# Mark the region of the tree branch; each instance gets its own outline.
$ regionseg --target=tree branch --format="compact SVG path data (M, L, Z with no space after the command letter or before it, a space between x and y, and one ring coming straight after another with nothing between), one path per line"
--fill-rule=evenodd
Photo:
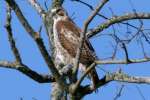
M131 76L128 75L123 73L124 72L117 72L113 73L109 73L104 76L97 84L96 87L98 88L112 81L116 81L123 82L131 83L144 84L150 84L150 77L145 77ZM83 87L79 87L81 88L79 89L82 95L83 96L91 93L95 90L89 85Z
M19 7L14 0L6 0L6 1L11 8L13 9L17 16L19 20L28 33L34 38L36 37L36 35L34 30L30 25L22 13Z
M37 1L38 0L28 0L28 1L36 10L42 18L43 19L45 19L45 15L46 17L45 13L46 15L45 11Z
M94 10L93 6L83 1L79 0L72 0L70 1L74 1L82 4L86 6L91 10ZM133 25L128 23L129 22L120 22L121 24L129 26L136 29L141 32L142 32L141 29L141 27L137 27ZM99 13L97 13L98 16L104 19L105 19L109 20L109 18L104 15L103 15ZM134 10L134 14L136 10L132 9ZM115 14L114 16L116 16ZM111 12L112 12L112 11L111 10ZM143 29L142 28L142 30L143 30Z
M11 68L16 69L23 73L34 80L40 83L45 82L54 81L54 77L53 79L50 75L50 78L47 74L46 76L42 75L39 74L34 71L33 71L26 66L22 64L22 61L20 56L19 51L16 46L15 42L13 38L12 30L11 25L11 7L10 9L9 5L7 5L7 10L6 23L5 27L8 33L9 43L10 41L11 48L16 59L16 62L12 63L4 61L0 62L1 66L8 68Z
M126 61L128 63L132 62L130 61L128 52L126 44L122 42L122 47L125 53Z
M80 56L82 52L82 48L85 38L88 26L94 18L96 15L103 7L109 0L102 0L91 14L85 22L84 24L83 31L83 32L80 36L80 41L79 45L77 49L77 53L75 59L74 67L73 72L74 77L78 76L77 75L79 64Z
M19 7L14 0L6 0L6 1L9 5L15 12L22 25L23 25L26 30L31 36L33 38L37 44L40 51L44 59L51 71L54 77L55 76L57 80L60 76L57 70L54 65L52 60L47 51L45 47L42 39L40 38L39 33L35 32L31 26L30 26L28 22L23 15Z
M88 32L87 31L87 35L89 38L97 34L98 33L102 32L103 30L109 27L114 24L123 22L124 21L135 19L150 19L150 13L135 13L137 14L133 13L130 13L128 14L116 17L113 17L108 20L100 25L93 29Z
M141 59L130 59L130 62L126 61L126 59L124 60L103 60L95 61L96 64L127 64L140 63L146 62L150 61L150 58L145 58Z
M17 70L27 76L36 81L40 83L44 83L55 82L55 78L49 75L45 75L39 74L36 72L32 70L28 67L27 66L22 64L22 65L19 64L15 62L1 61L0 62L0 67L3 68L8 68Z
M125 86L126 85L121 85L121 86L118 91L113 100L117 100L120 96L121 97L122 92Z
M94 63L92 63L86 70L79 80L77 81L72 91L73 91L74 94L80 86L81 83L88 74L94 67L95 69L96 64Z
M109 81L117 81L131 83L145 84L150 84L150 77L142 77L134 76L130 76L126 74L125 74L122 72L116 72L112 74L106 74L106 80Z
M91 10L93 11L94 9L95 8L91 5L83 1L79 0L70 0L73 1L78 2L86 6ZM109 19L107 17L99 13L97 13L97 15L105 19Z
M11 49L15 57L16 61L16 62L21 64L22 62L19 52L16 46L15 41L13 38L12 30L11 25L11 7L10 9L9 5L7 5L7 11L6 22L5 27L7 31L8 35L8 38L10 43Z
M54 64L51 57L48 53L44 45L43 41L38 32L35 32L33 28L30 26L28 22L23 15L19 7L15 1L13 0L6 0L6 1L12 9L13 9L21 23L26 30L29 34L35 41L44 59L50 70L52 74L55 78L56 82L59 82L57 83L61 84L61 88L63 88L63 89L68 91L68 86L64 81L62 77L59 73ZM60 0L55 0L58 1Z
M142 100L146 100L143 93L142 93L141 89L137 86L136 85L137 90L139 93L142 99Z

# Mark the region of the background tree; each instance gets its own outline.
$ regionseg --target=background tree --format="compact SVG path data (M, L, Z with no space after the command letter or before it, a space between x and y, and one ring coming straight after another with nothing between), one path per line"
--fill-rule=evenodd
M38 0L25 0L21 1L13 0L5 0L1 2L2 11L0 15L2 24L1 29L0 40L2 44L1 50L0 55L1 53L0 67L14 69L23 73L23 74L40 83L51 83L52 85L51 90L53 91L51 94L51 99L56 99L60 100L60 98L66 99L70 99L74 100L82 98L87 95L92 94L95 90L91 86L90 82L85 78L91 69L95 67L97 68L100 78L99 83L97 83L97 88L100 88L98 94L103 95L101 88L105 89L105 85L109 83L112 85L114 85L112 81L118 81L114 84L120 85L116 93L115 91L111 91L111 94L114 94L113 99L118 99L122 93L127 87L125 83L149 84L150 82L149 73L148 68L142 66L148 66L149 59L149 24L150 14L146 8L149 1L142 1L141 5L137 6L129 0L116 1L110 0L104 0L86 1L86 2L79 0L51 0ZM72 16L72 20L73 18L77 24L79 23L83 30L81 37L81 42L80 42L76 57L77 63L81 52L82 42L85 36L88 36L96 50L97 55L100 59L99 61L95 61L87 70L85 73L79 73L77 82L70 83L65 83L64 76L60 75L60 74L54 65L53 56L53 52L56 48L53 48L53 38L52 27L53 23L50 10L56 7L62 6L64 2L64 6L70 15L74 12L78 14ZM11 91L12 88L12 82L10 86L10 81L8 86L4 87L2 84L1 86L5 88L9 86L11 87L3 91L4 89L0 92L6 92ZM145 99L140 89L136 85L136 90L140 95L142 99ZM41 73L51 73L49 74L39 74L37 70L43 70L48 70ZM0 73L11 74L3 69ZM122 7L126 5L126 9L122 10L118 7ZM47 66L47 69L45 69L42 67L33 67L35 66ZM8 35L9 43L5 40ZM18 87L22 88L25 84L18 86ZM34 48L31 52L28 48ZM3 84L4 81L5 83L5 79L1 79ZM83 14L81 13L80 9L83 9ZM145 10L141 10L142 7L145 7ZM79 66L76 62L75 67ZM139 69L138 66L144 67ZM39 96L35 96L36 98L41 97ZM32 14L36 12L39 14ZM15 91L17 87L12 90ZM75 19L74 16L78 16ZM9 33L6 35L3 33ZM10 53L10 49L13 54ZM39 59L33 59L39 57ZM6 76L0 76L3 78ZM9 48L9 51L6 50ZM146 75L145 77L142 75ZM32 92L36 92L35 90ZM7 93L8 95L11 93ZM29 14L27 13L32 12ZM19 90L23 91L22 89Z

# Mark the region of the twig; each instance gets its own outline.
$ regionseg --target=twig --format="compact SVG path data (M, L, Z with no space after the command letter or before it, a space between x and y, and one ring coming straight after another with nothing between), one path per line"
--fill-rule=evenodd
M143 31L143 21L140 19L139 18L140 26L138 28L136 34L135 32L135 36L134 34L131 39L130 38L129 42L133 40L136 36L140 34L140 32L144 34ZM132 0L129 0L130 2L130 4L134 13L137 15L137 12L132 2L131 1Z
M70 1L75 1L80 3L86 6L91 10L94 10L94 8L92 7L93 6L83 1L79 0L72 0ZM136 29L140 29L139 28L135 26L125 22L121 22L121 24L130 26L131 27ZM99 13L97 13L98 16L103 18L109 20L109 18Z
M94 10L94 8L89 4L80 0L72 0L70 1L75 1L80 3L86 6L92 10Z
M7 5L7 10L6 23L5 27L7 31L10 44L11 45L11 49L15 57L16 61L16 62L21 64L22 62L19 52L16 46L16 44L13 38L12 30L11 25L11 7L10 9L9 5Z
M114 60L117 53L118 48L118 44L117 43L115 47L114 48L114 52L113 50L112 57L111 56L112 60Z
M28 1L36 10L43 19L45 19L45 14L46 14L44 10L41 6L37 1L38 0L28 0Z
M116 26L112 25L113 33L115 35L112 35L112 38L116 38L114 40L116 41L116 45L113 52L112 57L112 59L114 59L116 55L118 48L118 42L119 44L118 39L118 38L114 36L116 36L116 32L115 27ZM113 48L113 45L112 46Z
M140 38L140 42L139 40L142 50L143 54L145 58L148 58L146 53L145 50L144 45L141 39Z
M96 65L95 63L92 63L86 70L79 80L76 82L75 87L74 85L73 93L75 93L78 88L79 87L81 83L88 74Z
M70 1L75 1L80 3L86 6L91 10L94 10L93 6L83 1L79 0L72 0ZM97 15L105 19L109 19L107 17L99 13L97 13Z
M136 86L136 88L138 91L140 95L143 100L146 100L142 92L138 86Z
M14 41L12 32L11 23L11 7L10 9L9 5L7 5L7 10L6 23L5 27L7 31L10 45L11 47L11 49L15 57L16 61L16 62L21 64L22 63L20 55L18 50L16 46L15 39Z
M124 85L121 85L120 89L119 90L116 95L115 94L114 100L116 100L120 97L124 87Z
M94 8L92 7L93 6L85 2L80 0L71 0L71 1L79 2L80 3L88 7L90 10L94 10ZM139 31L139 30L142 31L142 30L140 30L141 28L140 29L137 27L131 24L125 22L120 22L121 24L126 25L136 29ZM109 18L99 13L97 13L98 16L103 18L109 20ZM133 39L136 35L133 36ZM113 11L111 10L111 12ZM131 39L131 40L133 40ZM144 30L144 29L143 29ZM90 32L90 31L89 32ZM88 34L89 35L89 34ZM88 36L87 36L88 37Z
M129 56L126 45L123 41L122 43L122 47L125 53L126 61L127 63L131 63L130 58L129 60Z
M45 0L44 3L44 7L45 5L46 10L48 10L47 1L49 0Z

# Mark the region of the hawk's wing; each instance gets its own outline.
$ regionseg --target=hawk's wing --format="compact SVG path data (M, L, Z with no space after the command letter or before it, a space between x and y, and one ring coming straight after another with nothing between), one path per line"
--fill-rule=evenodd
M80 36L81 30L77 27L76 26L73 22L68 19L69 20L63 20L63 21L61 20L57 22L56 26L59 40L61 44L68 53L74 58L75 58L77 50L79 43ZM95 58L96 59L94 50L90 43L87 39L85 39L83 44L82 51L80 59L80 61L78 61L87 67L94 62ZM98 75L95 69L92 69L90 73L89 72L89 76L90 76L93 83L94 88L96 88L96 85L99 81Z
M77 48L79 44L80 34L81 30L71 21L69 19L67 20L61 20L57 22L56 26L58 33L59 40L61 44L68 53L73 57L75 57L76 56ZM80 63L88 65L90 64L96 59L94 50L89 41L87 40L85 40L83 45L80 61Z

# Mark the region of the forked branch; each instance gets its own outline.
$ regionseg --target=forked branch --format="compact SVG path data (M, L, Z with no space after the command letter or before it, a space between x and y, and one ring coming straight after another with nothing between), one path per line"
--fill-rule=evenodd
M74 77L78 76L77 75L79 64L80 56L82 52L82 48L84 41L86 37L85 38L88 26L94 18L96 15L103 7L109 0L102 0L95 9L94 11L93 9L93 11L86 21L85 21L82 34L80 36L80 41L79 45L77 49L77 53L75 59L74 67L73 72Z
M130 13L125 15L113 17L109 19L105 22L100 25L99 25L93 29L88 32L87 31L87 35L89 38L101 32L105 29L109 27L114 24L123 22L124 21L136 19L150 19L150 13L135 13L137 14L133 13Z
M98 88L112 81L124 82L129 83L145 84L150 84L150 77L145 77L131 76L126 74L122 72L115 72L113 73L108 73L97 83L96 87ZM83 96L91 93L95 91L90 85L88 85L84 87L80 87L80 89L79 89Z
M88 67L84 73L80 78L79 81L78 79L73 88L73 91L71 92L75 93L80 86L82 82L92 69L95 68L96 65L95 62L93 63Z
M50 82L54 82L55 81L54 77L53 77L49 75L41 75L34 71L30 69L30 68L23 64L20 56L18 48L16 46L15 39L14 41L11 25L11 7L10 9L9 5L7 5L7 10L6 23L5 27L7 31L8 35L9 42L11 47L11 49L15 57L16 62L15 60L15 62L1 61L0 62L0 67L5 68L15 69L21 72L25 75L40 83Z
M56 81L60 84L62 84L62 88L66 90L68 90L67 87L67 86L63 80L61 76L55 66L53 62L51 57L46 49L46 46L45 48L44 43L38 32L34 31L34 30L30 25L26 19L23 15L17 3L13 0L6 0L6 1L9 5L14 11L18 18L20 22L29 34L35 41L45 61L49 68L52 73L52 74L55 78Z
M36 81L36 82L43 83L55 82L55 78L49 75L43 75L36 72L32 70L28 67L27 66L22 64L22 65L15 62L1 61L0 62L0 67L2 68L6 68L13 69L17 70L27 76Z
M9 42L11 47L11 49L15 57L17 63L21 64L22 62L19 52L19 50L17 49L15 41L13 37L11 25L11 7L10 9L9 5L7 5L7 11L6 22L5 27L7 31L8 35Z
M44 45L43 41L39 35L39 33L34 31L34 29L30 26L28 22L23 15L19 7L15 1L13 0L6 0L6 1L9 5L14 11L21 23L29 34L35 41L36 42L41 53L45 61L52 72L52 73L55 77L59 78L60 76L56 68L55 67L53 62Z

